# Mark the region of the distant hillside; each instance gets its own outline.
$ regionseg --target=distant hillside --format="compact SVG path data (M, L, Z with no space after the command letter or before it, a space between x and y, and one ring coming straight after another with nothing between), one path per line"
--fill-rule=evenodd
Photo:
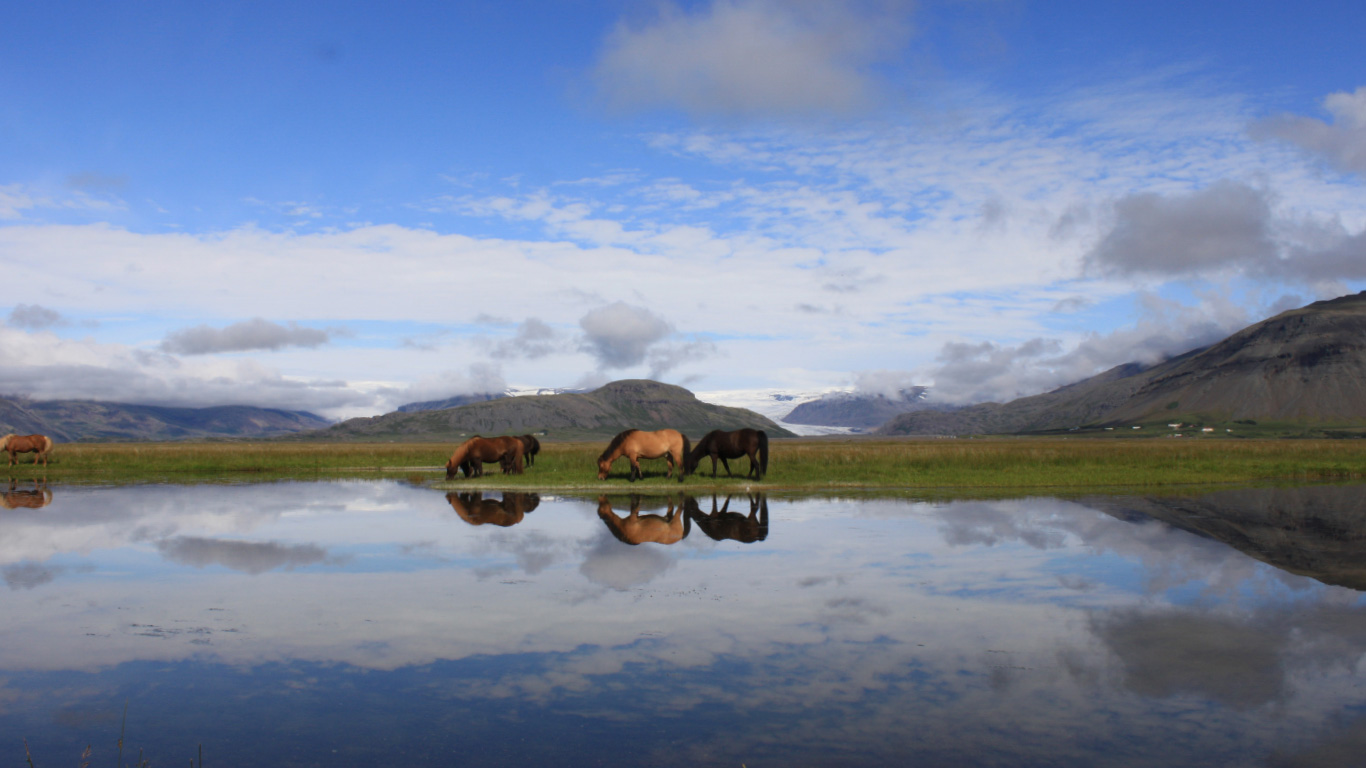
M312 413L241 406L225 406L202 408L179 408L74 400L37 401L0 398L0 434L12 432L20 434L43 433L60 442L91 441L160 441L231 437L271 437L326 427L330 423Z
M1366 296L1365 292L1291 310L1248 327L1212 346L1193 351L1151 367L1128 364L1058 390L1001 404L980 404L945 413L923 411L896 416L879 430L880 434L1005 434L1182 422L1189 423L1276 422L1315 426L1366 425Z
M624 380L611 383L592 392L500 398L437 411L397 412L375 417L351 419L340 424L299 437L320 440L451 440L474 434L544 433L553 440L596 439L609 437L627 428L654 429L675 428L695 439L713 429L761 428L772 437L793 436L773 421L752 411L703 403L685 388L644 380Z
M440 410L507 397L506 393L477 393L471 394L458 395L442 400L427 401L410 403L399 406L397 411L405 413L436 410Z
M784 417L783 421L793 424L821 426L848 427L858 429L875 429L899 414L929 407L924 399L926 387L914 387L900 392L893 398L882 394L866 394L851 392L835 392L827 394L819 399L800 404Z

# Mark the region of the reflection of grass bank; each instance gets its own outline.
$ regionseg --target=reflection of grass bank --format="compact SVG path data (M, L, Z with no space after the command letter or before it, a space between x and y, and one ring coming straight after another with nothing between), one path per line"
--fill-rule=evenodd
M1062 438L921 440L815 438L773 441L769 475L760 483L744 480L748 459L730 461L735 477L712 479L709 460L680 487L692 490L737 489L852 492L903 489L930 493L958 489L1047 489L1051 491L1150 488L1198 484L1230 484L1275 481L1318 481L1366 478L1366 440L1071 440ZM444 481L444 463L455 444L417 443L214 443L59 444L48 469L23 465L10 469L11 478L45 477L51 482L109 484L143 482L223 482L387 476L451 488L513 488L594 492L605 489L679 489L680 484L664 478L664 461L642 461L646 479L633 484L626 483L627 461L618 459L607 482L596 479L595 460L604 446L598 443L546 443L534 466L521 476L501 475L493 464L484 478Z

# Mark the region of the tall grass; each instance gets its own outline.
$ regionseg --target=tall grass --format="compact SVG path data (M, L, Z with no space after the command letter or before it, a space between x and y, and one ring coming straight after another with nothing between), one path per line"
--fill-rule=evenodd
M1175 485L1366 479L1366 440L1241 440L1223 439L1075 440L1059 438L982 439L816 439L772 440L768 475L760 482L745 480L748 458L731 460L732 479L721 468L713 481L709 459L683 484L683 488L830 489L1146 488ZM455 444L419 443L233 443L68 444L57 447L49 468L11 467L10 477L41 477L66 483L235 482L275 479L368 477L383 475L455 488L616 489L656 486L677 488L676 477L666 480L664 460L642 460L645 480L627 484L628 461L619 458L606 481L596 480L596 459L606 443L545 443L535 465L521 475L501 475L496 464L485 466L485 477L445 481L444 464Z

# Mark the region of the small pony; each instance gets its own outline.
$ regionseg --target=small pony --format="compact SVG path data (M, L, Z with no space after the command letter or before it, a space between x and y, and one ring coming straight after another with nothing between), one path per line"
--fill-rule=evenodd
M536 455L539 453L541 447L539 441L534 435L528 434L517 437L523 444L523 449L524 459L526 467L530 467L534 465Z
M9 467L17 464L16 454L31 452L35 453L33 464L36 466L41 457L44 466L48 466L48 456L55 444L48 436L38 434L23 436L12 434L6 434L0 441L0 451L8 451L9 459Z
M676 464L679 471L679 483L683 482L686 473L684 464L691 448L688 438L676 430L669 429L647 432L636 429L629 429L618 434L598 458L598 480L606 480L612 463L621 456L626 456L632 467L627 479L632 482L643 477L639 464L639 458L652 459L664 457L668 468L666 477L671 477Z

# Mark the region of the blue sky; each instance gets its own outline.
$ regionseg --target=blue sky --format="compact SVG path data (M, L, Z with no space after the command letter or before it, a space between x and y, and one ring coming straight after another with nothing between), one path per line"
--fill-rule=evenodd
M1212 340L1282 309L1366 288L1366 86L1359 37L1366 11L1360 4L729 1L723 2L402 3L381 9L358 3L47 3L8 8L0 55L0 392L40 398L77 397L179 405L240 403L307 409L335 417L381 413L404 402L508 385L581 386L643 375L698 389L930 386L946 402L1003 399L1045 390L1133 359L1150 361Z

